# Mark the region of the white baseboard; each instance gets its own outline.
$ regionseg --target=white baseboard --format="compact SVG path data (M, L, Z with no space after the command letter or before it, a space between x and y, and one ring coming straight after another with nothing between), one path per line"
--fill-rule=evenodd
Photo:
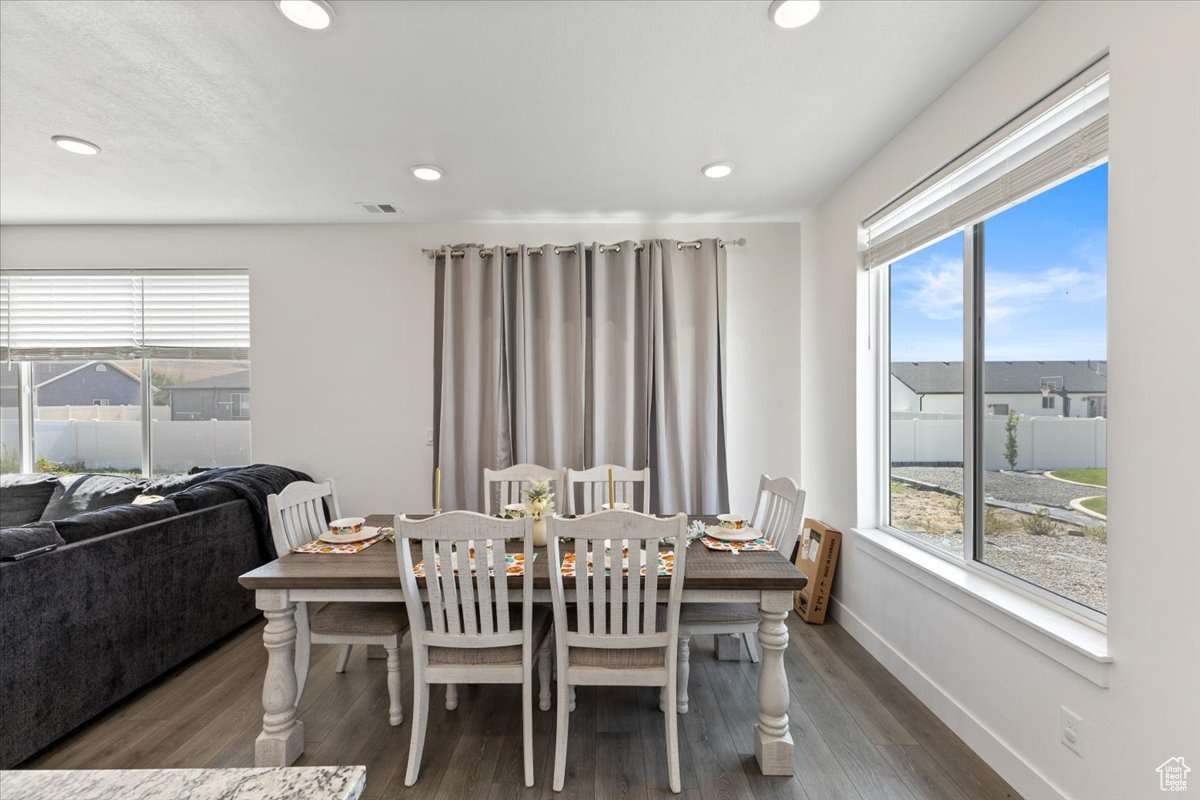
M851 610L834 597L830 604L830 611L836 621L978 755L1027 800L1069 800L1066 795L933 680Z

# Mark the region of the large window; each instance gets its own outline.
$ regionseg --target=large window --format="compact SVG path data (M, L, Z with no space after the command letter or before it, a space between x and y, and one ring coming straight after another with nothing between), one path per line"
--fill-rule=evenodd
M881 437L882 468L881 519L884 526L926 547L1099 621L1106 612L1107 478L1107 75L1095 68L1033 109L1028 115L868 221L865 262L876 271L871 285L880 303Z
M963 259L964 237L960 231L890 265L890 327L891 365L889 370L891 427L888 500L890 524L948 552L963 553L964 511L962 494L963 480Z
M0 369L0 464L5 472L104 472L157 475L204 467L241 464L250 462L250 367L248 357L248 281L244 273L87 272L7 272L0 280L0 358L6 359Z

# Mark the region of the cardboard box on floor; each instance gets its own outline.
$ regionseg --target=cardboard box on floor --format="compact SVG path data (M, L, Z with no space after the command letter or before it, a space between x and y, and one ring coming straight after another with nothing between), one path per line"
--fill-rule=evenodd
M804 589L794 593L794 607L797 614L804 621L815 624L823 623L826 615L842 534L830 526L817 520L805 518L794 564L809 580Z

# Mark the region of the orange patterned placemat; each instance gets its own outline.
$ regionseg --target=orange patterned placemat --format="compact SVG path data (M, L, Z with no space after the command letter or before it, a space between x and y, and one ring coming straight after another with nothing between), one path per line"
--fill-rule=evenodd
M505 573L509 576L522 576L525 571L525 558L524 553L505 553ZM425 565L423 560L414 565L413 571L418 578L425 578ZM471 548L469 562L472 573L476 572L476 567L474 555L474 548ZM493 575L494 571L489 558L488 563L489 575ZM458 570L456 567L453 573L458 574ZM533 555L535 560L537 556L536 551ZM439 555L438 560L439 567L441 562Z
M675 552L660 552L658 554L658 566L657 575L662 576L670 576L673 572L675 561ZM564 577L576 577L576 556L574 552L569 552L564 555L561 571ZM628 550L624 549L622 560L622 574L627 576L629 567ZM593 575L594 567L592 554L589 553L587 572L589 576ZM640 575L646 575L646 565L642 565L640 569ZM606 569L606 574L610 574L610 570Z
M302 553L317 553L350 554L359 552L380 541L387 538L387 534L381 534L366 540L352 543L336 544L315 540L299 547L293 548L291 552Z
M720 540L707 536L700 540L706 548L715 551L727 551L736 553L743 551L775 551L776 549L770 542L762 538L744 542L733 542Z

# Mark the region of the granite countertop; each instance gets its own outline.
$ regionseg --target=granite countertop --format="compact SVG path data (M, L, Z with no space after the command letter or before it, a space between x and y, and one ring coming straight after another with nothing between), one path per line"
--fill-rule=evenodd
M127 800L157 800L162 797L177 800L358 800L365 785L366 770L365 766L321 766L316 767L196 769L94 770L16 770L0 771L0 795L6 800L106 800L117 797Z

